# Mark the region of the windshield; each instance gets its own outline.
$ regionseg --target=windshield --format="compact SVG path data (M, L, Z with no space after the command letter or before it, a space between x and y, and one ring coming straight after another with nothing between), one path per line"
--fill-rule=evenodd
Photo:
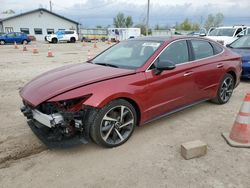
M145 63L149 58L156 50L160 46L162 42L147 41L129 40L127 41L123 41L112 47L95 58L91 63L121 68L135 69L140 67L145 64Z
M229 46L232 48L238 48L238 49L242 48L242 49L246 48L250 48L250 36L244 36L235 41Z
M208 36L227 36L232 37L234 34L236 29L234 28L217 28L215 29L208 34Z

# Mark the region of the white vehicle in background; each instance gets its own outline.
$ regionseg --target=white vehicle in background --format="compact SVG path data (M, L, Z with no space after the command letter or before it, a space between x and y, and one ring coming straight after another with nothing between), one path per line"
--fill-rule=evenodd
M45 40L51 43L57 43L62 41L67 42L75 43L78 39L78 35L76 31L74 30L60 30L56 32L57 33L47 35L46 37L45 35Z
M218 27L214 29L210 32L208 33L207 38L214 40L220 43L225 46L228 44L232 43L234 41L238 38L244 34L240 33L245 30L248 27L242 26L230 26L226 27Z
M109 40L114 41L119 41L126 40L132 38L136 38L141 36L141 29L139 28L108 28L108 34Z

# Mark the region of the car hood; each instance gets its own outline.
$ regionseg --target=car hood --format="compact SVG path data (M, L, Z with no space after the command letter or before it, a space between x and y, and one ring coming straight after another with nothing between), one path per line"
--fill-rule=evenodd
M243 63L247 63L250 62L250 49L235 49L231 48L231 50L241 55L242 57L242 61Z
M133 70L114 68L106 66L97 65L90 63L81 63L83 64L71 65L62 67L52 70L41 75L37 77L24 86L20 91L20 94L24 101L28 102L30 104L34 107L51 98L68 91L76 88L91 84L102 81L135 73L135 71Z

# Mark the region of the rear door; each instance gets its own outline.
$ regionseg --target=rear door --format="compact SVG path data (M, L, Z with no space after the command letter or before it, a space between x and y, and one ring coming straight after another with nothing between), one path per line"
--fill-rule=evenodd
M223 69L224 65L220 58L219 54L223 51L223 48L218 45L205 40L193 39L194 40L189 40L189 43L191 47L193 56L193 64L194 78L196 90L196 94L195 95L197 96L196 100L205 99L211 98L214 94L215 93L223 73Z
M146 71L146 77L149 84L147 92L150 93L150 97L145 103L147 104L146 111L147 117L150 119L160 115L171 111L177 108L184 106L193 102L194 80L193 73L193 65L189 61L189 52L186 40L179 40L181 41L176 41L169 45L160 55L152 65L148 71ZM164 71L158 75L155 74L155 68L154 64L157 63L156 61L163 61L166 60L170 60L176 65L176 69Z

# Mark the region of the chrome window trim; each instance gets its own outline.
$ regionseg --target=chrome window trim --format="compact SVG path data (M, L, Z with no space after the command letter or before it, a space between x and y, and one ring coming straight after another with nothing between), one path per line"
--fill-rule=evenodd
M219 45L215 43L217 42L210 41L205 39L201 39L191 38L189 39L178 39L174 41L173 41L166 46L156 57L148 67L145 72L149 72L153 70L154 69L149 69L156 60L163 52L165 49L175 42L186 40L185 41L191 40L189 41L194 40L201 40L211 43L215 45ZM207 59L218 56L219 55L223 53L224 53L225 49L224 45L222 48L223 50L219 53L215 55L199 59L186 62L180 63L181 64L176 64L176 66L187 65L185 64L193 63L198 61ZM212 47L213 49L213 46Z

